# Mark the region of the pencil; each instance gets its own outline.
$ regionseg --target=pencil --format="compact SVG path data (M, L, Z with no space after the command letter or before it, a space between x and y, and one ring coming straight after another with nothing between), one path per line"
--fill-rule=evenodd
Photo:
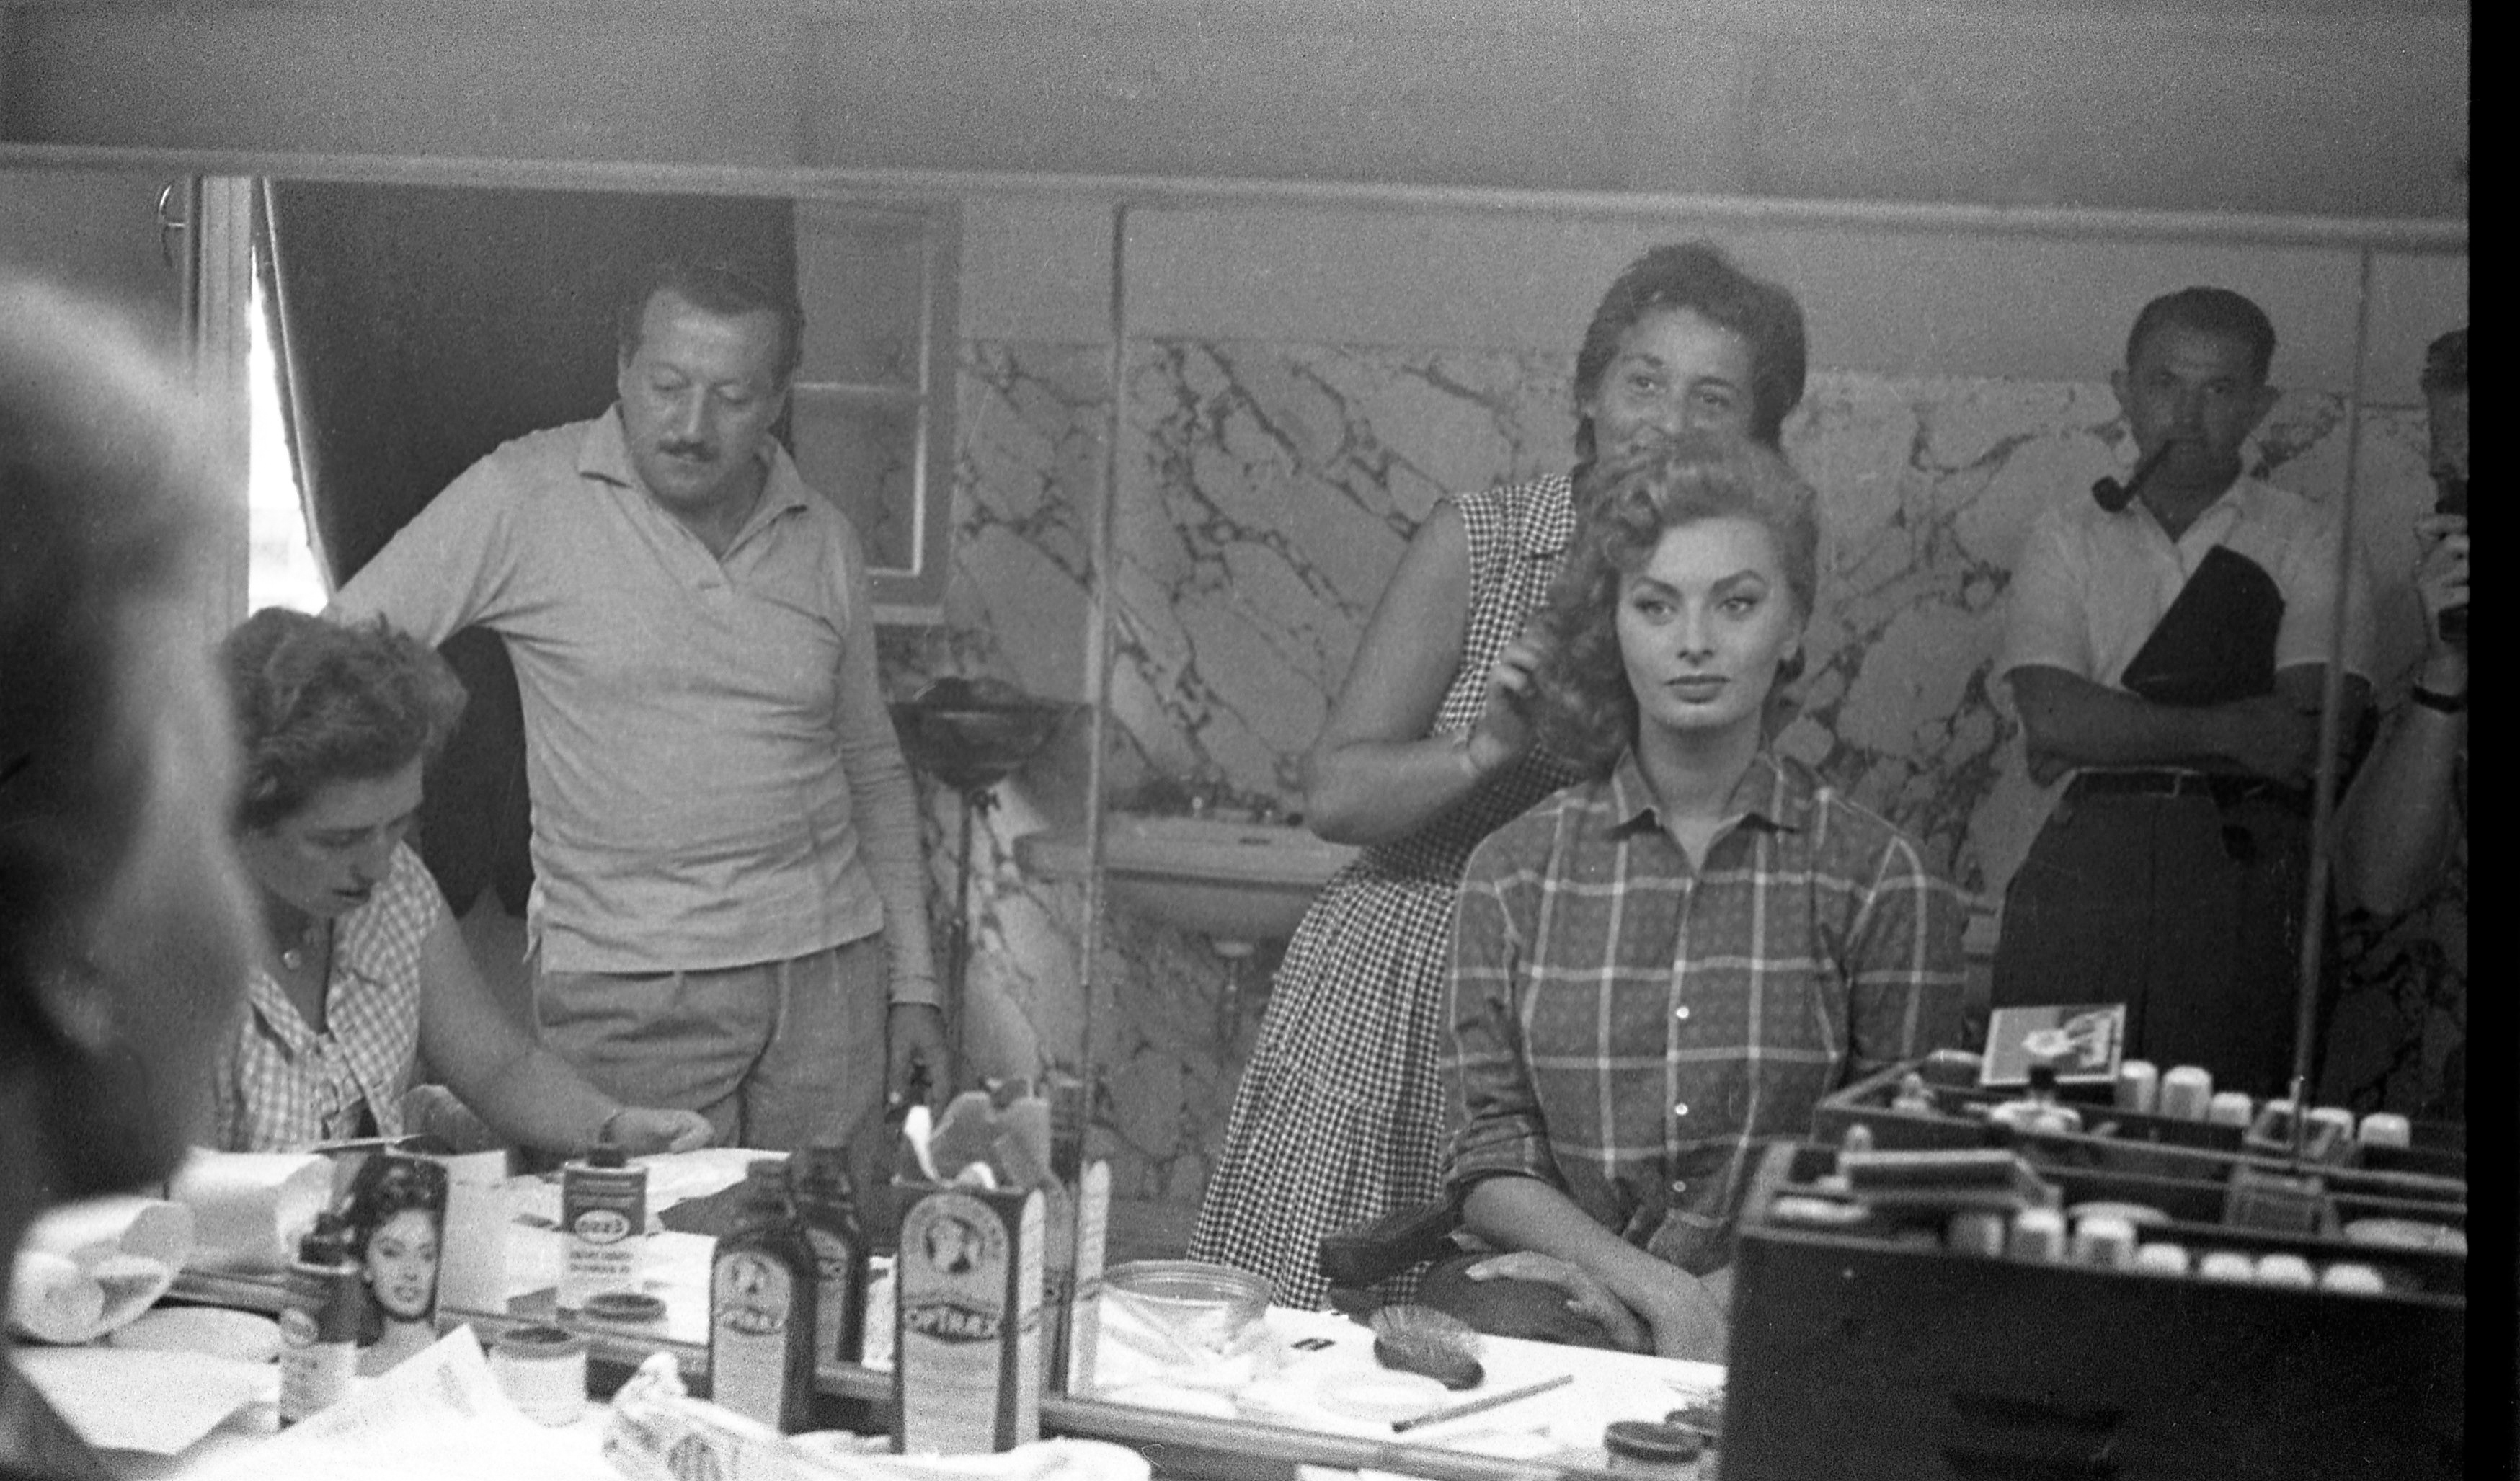
M1402 1433L1420 1427L1480 1413L1566 1385L1574 1380L1571 1372L1524 1386L1428 1412L1413 1417L1391 1421L1394 1433Z

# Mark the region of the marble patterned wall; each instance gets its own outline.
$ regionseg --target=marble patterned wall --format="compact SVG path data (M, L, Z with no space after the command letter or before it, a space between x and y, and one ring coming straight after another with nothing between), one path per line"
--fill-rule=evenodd
M1160 338L1131 344L1126 378L1116 567L1107 589L1116 635L1107 786L1114 800L1176 804L1192 789L1228 806L1299 809L1298 765L1407 536L1443 493L1563 467L1570 453L1569 358L1513 351ZM1780 740L1906 827L1990 906L2028 847L2051 797L2027 780L2013 722L1988 684L2009 566L2033 515L2122 466L2124 437L2105 384L1820 374L1787 432L1788 455L1823 494L1828 533L1823 593L1798 715ZM976 832L968 1053L983 1073L1099 1065L1098 1124L1123 1197L1194 1201L1261 1010L1271 956L1224 961L1201 940L1109 909L1088 1001L1078 987L1083 889L1023 876L1011 840L1033 828L1074 824L1082 812L1088 726L1080 721L1047 758L1007 784ZM1100 348L974 341L963 364L955 575L944 628L894 642L896 689L935 672L996 673L1041 695L1084 695L1093 600L1088 522L1102 477L1106 352ZM2353 928L2328 1097L2413 1108L2439 1093L2442 1056L2464 1036L2464 869L2427 912L2390 931ZM2384 593L2384 695L2414 651L2408 524L2426 498L2420 414L2373 407L2361 420L2366 547ZM2262 471L2316 498L2335 497L2350 451L2341 396L2287 395L2257 438ZM940 900L952 901L959 799L931 798Z

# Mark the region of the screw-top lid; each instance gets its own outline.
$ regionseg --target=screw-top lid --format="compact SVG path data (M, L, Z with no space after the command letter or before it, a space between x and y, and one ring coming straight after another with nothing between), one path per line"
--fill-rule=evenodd
M791 1181L798 1189L810 1189L826 1195L847 1196L853 1191L854 1182L851 1173L851 1147L846 1143L835 1144L820 1144L802 1149L792 1154L788 1164Z
M790 1183L790 1159L757 1158L747 1162L744 1181L741 1186L741 1204L747 1210L756 1213L792 1208L794 1195Z
M600 1143L588 1149L585 1160L588 1166L599 1168L620 1168L626 1166L627 1156L625 1149L618 1144L608 1143Z
M1603 1435L1604 1449L1613 1457L1654 1464L1677 1465L1696 1461L1704 1450L1705 1436L1696 1429L1680 1425L1642 1420L1611 1421Z

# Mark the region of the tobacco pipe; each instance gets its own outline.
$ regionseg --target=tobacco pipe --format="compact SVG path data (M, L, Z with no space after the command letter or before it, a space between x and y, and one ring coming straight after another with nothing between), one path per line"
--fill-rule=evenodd
M2091 489L2092 496L2102 511L2111 514L2119 513L2129 506L2174 444L2166 440L2149 455L2141 459L2123 483L2114 477L2104 476L2094 482Z

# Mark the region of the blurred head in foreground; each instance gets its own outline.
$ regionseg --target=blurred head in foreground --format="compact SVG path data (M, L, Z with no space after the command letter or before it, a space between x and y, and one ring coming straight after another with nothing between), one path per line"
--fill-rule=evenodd
M227 829L235 764L227 718L211 671L195 565L209 543L206 501L218 449L179 374L112 308L48 286L0 276L0 1239L12 1244L42 1206L163 1177L176 1162L204 1103L206 1054L226 1030L245 977L250 917Z

